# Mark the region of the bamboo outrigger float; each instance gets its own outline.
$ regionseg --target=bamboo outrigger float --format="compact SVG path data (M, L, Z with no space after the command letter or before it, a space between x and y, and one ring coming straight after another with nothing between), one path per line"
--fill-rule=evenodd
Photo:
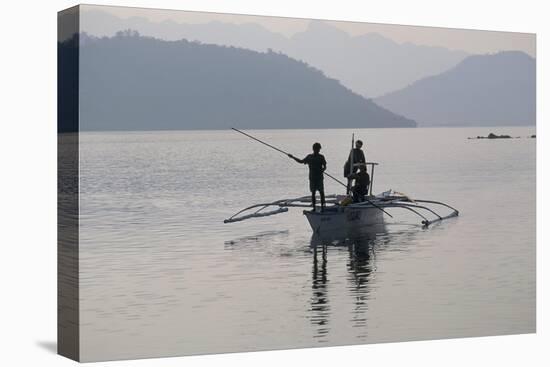
M363 227L384 224L384 215L393 217L386 209L395 208L404 209L414 214L421 219L422 226L427 227L434 223L442 221L459 215L459 211L447 204L438 201L413 199L406 195L390 189L377 195L372 195L373 182L372 178L369 187L369 192L364 201L358 202L352 202L347 188L347 195L326 195L326 207L322 210L311 209L303 211L314 233L337 231L350 231ZM239 211L224 221L224 223L233 223L249 219L269 216L288 212L290 208L311 208L310 196L297 197L299 198L277 200L272 202L256 204L250 206ZM287 153L275 147L237 129L232 129L286 155ZM373 179L374 167L379 163L373 162L360 163L371 167L371 176ZM451 212L444 215L437 212L436 208L448 208ZM346 184L325 172L327 176L348 188ZM354 167L352 161L350 166Z

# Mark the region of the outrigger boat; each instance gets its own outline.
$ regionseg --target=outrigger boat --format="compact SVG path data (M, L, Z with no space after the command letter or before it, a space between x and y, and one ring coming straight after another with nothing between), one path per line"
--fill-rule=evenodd
M379 164L375 162L361 163L370 166L371 180L369 187L369 192L364 201L353 202L349 195L326 195L326 207L322 210L311 209L303 211L314 233L338 231L352 231L358 228L384 224L384 214L393 217L386 209L393 208L405 209L420 218L423 227L427 227L434 223L458 216L459 211L447 204L438 201L413 199L402 193L390 189L377 195L372 195L374 176L374 167ZM311 208L311 195L290 199L283 199L270 202L251 205L239 211L224 221L224 223L233 223L249 219L269 216L288 212L290 208ZM285 154L287 153L254 137L239 130L232 129ZM441 214L436 211L436 207L449 209L451 213ZM347 187L348 186L327 173L324 174Z
M330 195L326 197L327 206L323 211L317 210L304 210L303 212L314 232L342 230L352 230L357 227L380 225L384 223L384 214L391 216L385 209L392 208L399 208L407 210L413 213L421 219L421 223L425 228L436 222L458 216L458 210L444 203L430 200L414 200L403 194L392 190L388 190L376 196L369 196L367 200L362 202L346 204L348 195ZM243 209L224 221L224 223L233 223L249 219L269 216L287 212L294 207L311 207L310 196L298 197L300 198L278 200L270 203L256 204ZM452 211L445 215L440 214L427 205L444 206Z

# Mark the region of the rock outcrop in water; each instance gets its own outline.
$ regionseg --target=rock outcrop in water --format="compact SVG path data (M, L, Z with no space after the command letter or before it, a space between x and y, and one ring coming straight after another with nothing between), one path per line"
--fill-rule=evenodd
M493 133L491 133L486 137L489 139L508 139L512 137L509 135L497 135Z
M488 136L484 136L470 137L467 139L510 139L513 137L509 135L497 135L491 132L491 133L488 134Z
M264 53L232 47L226 47L185 41L167 41L141 36L136 32L124 31L113 37L94 38L82 34L80 40L80 103L80 130L158 130L181 129L226 129L232 126L251 129L272 128L318 128L416 127L413 120L394 114L344 87L339 81L328 78L320 71L283 54L269 51ZM61 53L70 51L71 45L69 40L59 45Z

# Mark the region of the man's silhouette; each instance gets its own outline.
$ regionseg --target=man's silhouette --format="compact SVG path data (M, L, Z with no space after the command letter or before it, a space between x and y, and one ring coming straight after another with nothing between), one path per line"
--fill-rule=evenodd
M347 177L351 180L354 179L356 184L352 187L353 198L355 202L360 202L365 201L365 197L368 193L370 182L370 177L366 170L366 166L367 165L363 164L359 166L359 172L353 174Z
M361 140L357 140L354 147L350 153L346 162L344 166L344 175L348 180L348 193L351 185L351 180L348 176L355 174L358 170L361 164L366 163L365 155L362 149L363 143ZM351 167L352 156L353 158L353 167Z
M307 164L309 168L309 179L311 195L312 208L315 210L316 200L315 195L316 191L319 191L321 202L321 211L323 211L325 207L324 180L324 173L327 164L324 156L320 154L321 144L317 142L312 145L313 153L308 155L303 159L299 159L290 154L287 155L297 162L303 164Z

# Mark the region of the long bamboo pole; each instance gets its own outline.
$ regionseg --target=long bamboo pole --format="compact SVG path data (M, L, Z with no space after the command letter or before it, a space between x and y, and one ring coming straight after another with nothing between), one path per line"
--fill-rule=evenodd
M257 138L240 130L235 128L230 128L233 130L254 140L275 150L283 154L287 155L290 154L286 152L281 149L276 147ZM367 199L365 200L372 205L374 207L380 210L389 216L393 218L393 216L379 206L375 204L371 201L371 200ZM327 173L328 172L323 172L326 176L330 178L347 188L348 186L333 176Z

